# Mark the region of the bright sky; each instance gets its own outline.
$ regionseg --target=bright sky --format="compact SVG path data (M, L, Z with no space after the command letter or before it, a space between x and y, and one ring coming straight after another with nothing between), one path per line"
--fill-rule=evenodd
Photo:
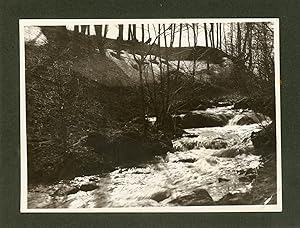
M116 39L118 35L118 25L116 24L109 24L107 37L110 38ZM197 44L199 46L205 46L204 28L203 24L199 24ZM187 26L183 26L183 30L182 37L181 46L189 46L188 37L188 33L186 27ZM150 36L152 39L152 43L155 38L158 31L158 24L151 24L149 26ZM176 29L177 33L175 34L174 45L174 46L178 46L179 44L179 24L176 24ZM137 38L140 42L141 41L142 35L141 28L141 24L137 24L136 28ZM128 34L128 24L124 24L124 31L123 35L125 40L127 40ZM194 42L192 29L191 28L189 29L190 45L193 46ZM145 29L145 42L149 37L148 28L147 24L144 25ZM94 26L92 24L90 27L90 34L93 35L95 34ZM161 43L163 47L164 43L163 36L161 36ZM168 36L167 38L169 46L169 43L170 37L169 32L167 32ZM72 26L67 26L68 29L72 30L75 28ZM170 24L166 24L166 29L168 28ZM156 33L155 32L156 29Z
M225 20L208 21L200 22L198 20L194 21L183 21L188 23L189 27L190 25L189 34L187 31L186 23L183 23L183 29L181 42L181 46L184 47L190 46L194 46L194 37L192 29L192 23L198 23L198 31L197 46L205 46L204 22L207 23L207 29L210 30L210 23L214 22L215 34L215 45L217 37L216 30L216 23L222 22L222 43L224 46L224 28L227 33L230 28L230 22L234 22L236 24L237 21ZM158 32L158 23L164 23L167 29L171 23L154 20L148 21L144 21L145 35L145 41L149 38L149 34L152 39L151 43L153 42ZM78 24L75 20L73 20L70 22L58 21L61 23L53 22L53 25L65 25L70 30L74 30L74 24L77 24L81 25L84 24L90 25L90 34L93 35L95 34L94 25L95 21L90 21L85 23L79 20ZM106 37L116 39L118 35L118 27L119 21L115 22L110 21L99 21L99 25L103 25L108 24L108 33ZM134 22L122 21L122 23L124 26L124 31L123 36L126 41L128 34L128 27L129 23L135 23L137 28L136 32L137 38L140 42L142 37L141 27L141 23L137 23L136 19ZM39 34L40 30L37 26L30 26L25 29L25 40L32 39ZM173 46L179 46L179 25L181 22L181 20L177 20L172 23L176 23L176 31L175 38ZM170 35L169 29L167 33L168 46L169 45ZM162 35L161 38L161 46L164 46L164 40ZM251 21L254 19L245 19L244 18L245 22ZM45 25L52 24L52 23L46 21ZM148 34L148 24L149 22L153 24L149 24L149 32ZM40 40L45 40L42 36ZM42 22L40 26L43 26ZM267 21L269 20L263 19ZM237 20L240 21L241 19ZM210 47L210 41L209 44Z

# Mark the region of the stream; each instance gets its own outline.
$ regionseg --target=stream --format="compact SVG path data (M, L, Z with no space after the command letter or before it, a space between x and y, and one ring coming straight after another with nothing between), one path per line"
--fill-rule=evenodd
M255 123L244 125L237 125L238 121L245 115L252 112L251 110L234 110L232 106L209 108L203 112L229 116L227 125L220 127L190 128L185 130L185 134L180 138L172 141L175 152L169 152L166 157L156 157L155 161L135 167L127 168L116 168L113 172L99 175L77 177L71 180L64 180L52 185L44 185L28 186L28 208L92 208L115 207L157 207L176 206L176 202L183 197L190 196L200 189L206 190L212 200L216 202L229 193L245 193L251 190L253 180L244 177L247 170L257 171L262 165L260 157L252 154L254 150L250 137L252 133L262 129L262 124L266 125L270 123L268 117L261 123Z

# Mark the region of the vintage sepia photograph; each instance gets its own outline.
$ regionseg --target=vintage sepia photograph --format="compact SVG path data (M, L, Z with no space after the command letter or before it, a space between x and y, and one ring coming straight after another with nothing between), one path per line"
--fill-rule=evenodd
M279 18L194 18L188 19L25 19L19 20L20 44L20 74L21 190L21 213L31 213L146 212L237 212L282 211L282 205L280 103Z

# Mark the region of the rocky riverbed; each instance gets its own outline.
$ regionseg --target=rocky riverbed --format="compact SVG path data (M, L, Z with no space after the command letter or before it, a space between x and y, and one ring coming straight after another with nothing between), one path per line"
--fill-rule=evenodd
M264 158L256 152L251 139L252 132L259 132L272 121L260 114L256 114L250 110L237 110L230 106L225 107L211 108L204 111L194 111L190 114L182 115L183 126L185 126L185 133L179 138L172 141L175 152L168 152L165 157L157 156L152 160L133 167L118 167L110 173L77 177L71 180L62 180L54 184L29 186L28 193L28 208L73 208L136 207L160 207L183 206L221 205L236 204L253 204L276 203L276 166L272 157ZM192 127L197 123L197 117L203 125L203 115L207 120L211 120L214 125L209 127L199 126ZM260 196L254 194L253 189L260 190Z

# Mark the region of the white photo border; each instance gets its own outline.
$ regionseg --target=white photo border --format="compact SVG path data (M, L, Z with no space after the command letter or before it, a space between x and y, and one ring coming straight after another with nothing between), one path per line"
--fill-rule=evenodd
M191 18L176 18L172 19L19 19L20 62L20 168L20 212L23 213L179 213L212 212L282 212L282 179L281 156L281 123L280 88L280 47L279 24L279 18ZM136 23L182 23L186 21L190 23L219 23L242 22L270 22L274 23L274 42L275 64L275 94L276 116L276 143L277 173L276 177L277 183L277 205L235 205L213 206L198 206L160 207L137 207L115 208L90 208L72 209L68 208L62 209L29 209L27 205L28 190L27 161L27 145L26 122L26 100L25 77L25 49L24 26L47 26L70 25L103 24L120 24L121 21L123 24Z

